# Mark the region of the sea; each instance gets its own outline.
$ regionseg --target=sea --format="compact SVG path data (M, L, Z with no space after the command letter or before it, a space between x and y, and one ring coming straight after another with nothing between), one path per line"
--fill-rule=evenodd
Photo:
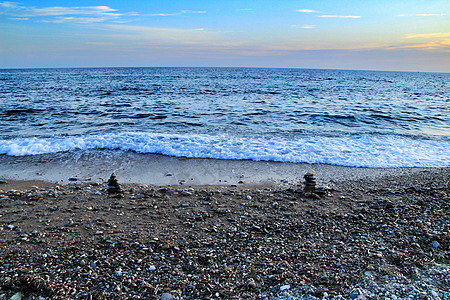
M78 151L103 151L132 152L143 154L158 154L175 157L287 162L294 163L316 163L343 166L377 168L450 167L450 73L396 72L338 70L258 68L65 68L61 69L0 69L0 155L17 157Z

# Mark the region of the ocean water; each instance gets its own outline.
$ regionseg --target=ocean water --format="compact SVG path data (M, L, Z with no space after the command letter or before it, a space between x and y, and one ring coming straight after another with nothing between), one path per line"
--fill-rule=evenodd
M0 70L0 155L17 156L34 155L85 150L94 151L112 150L165 155L178 157L316 163L375 168L412 167L450 167L450 73L423 73L290 69L234 68L92 68L86 69L46 69Z

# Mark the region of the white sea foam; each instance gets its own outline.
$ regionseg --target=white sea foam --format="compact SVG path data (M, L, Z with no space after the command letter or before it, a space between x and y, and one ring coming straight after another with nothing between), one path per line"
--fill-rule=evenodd
M97 150L105 149L160 154L178 157L201 158L266 161L291 162L320 163L345 166L380 168L407 167L450 167L450 142L446 141L417 140L394 136L371 136L367 135L357 136L327 137L320 136L295 139L253 137L234 137L223 135L214 136L206 135L157 134L147 133L121 133L75 137L31 138L25 138L6 140L0 140L0 154L15 156L45 154L77 150Z

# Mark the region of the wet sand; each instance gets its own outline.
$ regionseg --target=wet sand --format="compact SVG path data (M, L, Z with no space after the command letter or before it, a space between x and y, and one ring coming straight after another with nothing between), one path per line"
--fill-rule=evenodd
M129 165L125 162L115 163L94 172L100 162L89 163L88 157L69 160L42 157L29 158L13 163L10 157L2 157L2 164L18 174L7 177L3 168L0 199L0 297L8 299L14 295L38 299L131 299L304 299L383 299L394 296L400 299L449 299L450 228L448 214L450 210L450 169L403 169L381 170L312 165L219 161L166 158L147 168L143 161ZM319 186L329 186L324 196L316 196L303 192L302 177L305 172L316 171ZM123 193L109 194L104 180L115 170ZM28 164L28 174L41 173L30 178L21 173ZM202 168L210 169L204 177L197 175ZM14 181L10 178L19 178L45 181ZM201 180L214 173L214 180ZM148 178L162 179L153 184Z
M406 168L384 169L346 167L320 164L269 162L263 161L237 160L195 159L170 157L161 155L141 154L132 152L110 151L80 151L76 152L16 157L0 155L0 177L15 180L39 180L51 182L67 183L69 178L75 178L81 181L93 181L98 182L107 180L113 171L119 176L122 183L133 183L153 185L232 185L244 182L249 185L267 185L290 186L302 183L304 174L308 172L314 172L320 184L328 185L348 179L368 178L373 179L386 175L397 175L412 174L425 170L421 168Z

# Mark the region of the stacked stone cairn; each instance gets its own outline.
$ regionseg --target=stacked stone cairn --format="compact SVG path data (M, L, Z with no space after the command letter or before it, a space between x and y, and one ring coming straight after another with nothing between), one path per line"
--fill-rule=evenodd
M307 192L312 193L315 189L316 191L316 183L315 174L311 172L309 172L304 175L305 182L304 180L305 187L304 188L304 192Z
M107 192L110 194L115 194L122 193L122 190L118 182L116 175L113 172L107 183L108 185L108 187Z
M310 198L319 199L322 197L320 196L325 196L329 193L329 188L325 187L317 187L316 185L316 181L315 174L311 172L308 173L304 175L305 182L304 183L303 195Z

